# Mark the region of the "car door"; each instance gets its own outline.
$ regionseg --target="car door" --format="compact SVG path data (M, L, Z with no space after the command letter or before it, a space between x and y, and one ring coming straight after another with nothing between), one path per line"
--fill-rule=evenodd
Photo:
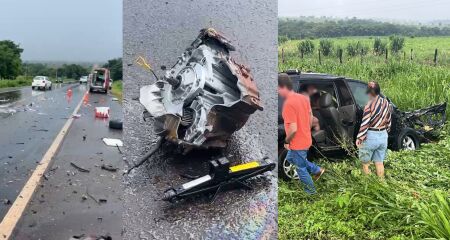
M352 143L356 135L359 128L358 120L359 118L359 114L358 107L354 100L352 93L345 80L343 79L337 79L335 83L339 98L339 104L338 109L340 120L343 126L347 132L347 136L352 137L352 139L349 139Z

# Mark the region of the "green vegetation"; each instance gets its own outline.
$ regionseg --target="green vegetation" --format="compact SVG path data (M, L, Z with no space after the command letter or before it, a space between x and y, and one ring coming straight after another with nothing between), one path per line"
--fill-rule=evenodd
M111 91L114 96L116 96L121 102L123 99L123 87L122 80L114 80L113 82Z
M450 100L450 49L447 43L450 42L450 37L426 37L424 38L411 38L405 39L404 46L405 49L413 49L413 61L410 60L410 52L394 54L390 52L387 62L384 55L378 56L374 52L372 48L368 49L367 55L362 56L358 55L353 57L345 53L343 57L343 63L339 65L339 60L337 56L333 54L327 57L322 55L321 60L321 64L319 64L317 53L300 58L298 51L299 40L292 40L284 43L279 46L279 52L284 48L284 64L279 53L279 71L296 68L302 71L309 71L327 73L360 79L365 81L374 80L379 82L384 93L392 99L401 109L410 110L424 107L441 102ZM327 39L337 46L346 46L350 43L358 42L362 46L373 46L375 39L368 37L343 38ZM438 65L434 67L433 60L435 47L439 49ZM389 42L389 38L380 38L382 42ZM313 40L314 44L319 45L320 39Z
M21 64L21 60L20 56L23 51L24 50L19 47L20 46L9 40L0 41L0 80L5 79L14 79L20 74Z
M395 35L412 36L416 37L421 36L450 36L450 26L446 25L431 26L413 25L394 24L392 23L361 19L338 19L306 17L300 18L285 18L279 19L278 27L280 36L284 36L290 39L321 38L328 38L348 36L386 36Z
M354 158L340 162L334 163L327 160L320 160L319 164L328 170L316 185L319 194L312 196L305 194L297 181L289 182L279 181L279 239L422 239L426 237L448 239L450 232L449 224L450 184L450 160L450 136L446 137L438 143L424 145L418 152L389 152L386 164L386 179L383 183L373 176L367 177L362 174L360 162Z
M279 181L279 239L286 239L449 239L450 233L450 134L448 126L442 133L442 137L439 142L423 145L420 150L413 152L389 152L386 162L386 179L383 183L373 176L367 177L362 174L360 161L353 156L335 163L325 158L317 160L327 171L317 184L318 194L310 197L304 193L298 181L287 182ZM412 110L450 100L450 37L426 37L404 38L404 41L386 37L345 37L343 38L327 38L333 46L333 54L326 56L322 55L320 64L317 51L301 59L298 49L300 40L289 40L279 46L279 52L284 49L284 59L279 58L279 70L293 69L334 74L364 80L375 80L379 82L384 93L403 110ZM338 58L338 49L345 49L342 65ZM437 66L433 63L434 51L437 47L439 53ZM321 39L314 39L312 43L319 46ZM396 54L392 52L394 41L398 50ZM411 60L411 49L413 49L413 60ZM389 52L386 60L386 48Z
M105 68L108 68L110 71L110 75L113 80L120 79L124 78L123 77L122 64L122 58L118 58L114 59L108 60L108 62L102 66Z
M24 76L20 76L13 80L0 80L0 88L18 87L25 86L31 86L32 80L31 78L25 78Z

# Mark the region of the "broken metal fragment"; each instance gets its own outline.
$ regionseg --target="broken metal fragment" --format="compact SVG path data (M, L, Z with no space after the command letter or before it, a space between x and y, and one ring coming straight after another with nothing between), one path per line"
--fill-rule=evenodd
M230 51L236 50L225 37L212 28L201 30L199 35L180 57L174 66L166 71L164 76L151 85L145 86L140 89L140 101L146 110L146 114L155 120L153 124L156 133L170 141L189 148L198 147L225 147L227 139L236 131L244 126L251 114L258 110L263 109L257 87L248 67L241 64L236 63L230 55Z

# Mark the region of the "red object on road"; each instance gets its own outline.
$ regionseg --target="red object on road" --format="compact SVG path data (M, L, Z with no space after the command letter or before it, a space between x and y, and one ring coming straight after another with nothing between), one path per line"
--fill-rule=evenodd
M95 110L95 117L100 118L109 118L110 108L108 107L96 107Z

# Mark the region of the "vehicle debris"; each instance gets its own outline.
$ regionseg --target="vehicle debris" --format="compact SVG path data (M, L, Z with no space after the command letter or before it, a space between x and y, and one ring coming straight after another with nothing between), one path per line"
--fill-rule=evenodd
M83 168L79 166L72 162L71 161L70 165L77 169L77 170L81 172L85 172L89 173L90 171L90 170Z
M123 147L123 143L120 139L106 138L102 138L103 142L108 146L121 147Z
M243 181L268 171L272 171L275 167L275 163L268 161L268 158L264 158L261 162L257 161L254 161L234 166L230 166L230 161L225 157L210 161L210 169L208 174L176 187L171 187L164 192L164 196L162 200L171 202L173 203L191 196L203 193L214 192L214 193L211 199L212 203L216 198L218 193L228 187L236 185L249 189L253 189Z
M236 131L244 126L251 114L258 110L263 110L258 89L248 67L241 64L236 63L230 55L230 51L236 50L225 37L212 28L201 29L199 35L179 58L176 64L165 72L165 75L153 84L145 86L140 89L140 102L145 108L144 117L152 117L155 132L159 135L174 143L178 144L187 148L208 147L225 147L227 139Z
M110 110L110 108L108 107L95 107L95 117L98 118L109 118Z
M115 172L119 169L109 164L108 165L102 164L101 169L106 170L111 172Z

